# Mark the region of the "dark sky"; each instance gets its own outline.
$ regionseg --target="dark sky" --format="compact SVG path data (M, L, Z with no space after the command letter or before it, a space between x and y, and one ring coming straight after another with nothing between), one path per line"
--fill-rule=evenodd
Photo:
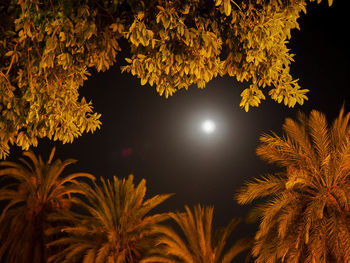
M215 206L214 219L216 225L224 225L233 217L244 217L248 208L239 206L233 201L233 194L247 180L273 170L272 166L267 165L256 157L255 150L260 135L265 132L274 131L280 133L285 117L295 117L298 110L308 112L312 109L317 109L327 114L330 120L336 116L342 104L349 110L349 52L346 45L349 31L349 16L347 15L346 0L334 0L333 6L329 8L325 0L320 6L314 3L308 5L308 14L302 16L299 20L301 31L294 30L289 46L295 55L295 61L292 66L292 73L295 78L299 78L302 88L310 89L309 100L303 106L290 109L268 99L258 108L253 108L247 113L239 108L240 94L246 86L229 77L213 79L203 91L194 87L187 91L183 90L177 92L173 97L166 99L157 94L154 87L141 86L139 80L127 73L121 74L119 68L125 61L120 55L116 66L103 73L93 74L80 91L88 100L92 100L96 111L102 114L102 128L93 134L85 134L71 144L64 145L57 143L56 158L74 158L80 161L70 170L89 172L97 176L110 177L114 175L125 178L129 173L134 173L137 183L142 177L147 180L148 197L160 193L176 193L176 195L159 207L159 211L182 210L185 204L193 205L198 203ZM206 118L211 118L216 122L217 132L209 136L200 132L199 123ZM255 226L242 224L234 237L254 235ZM53 144L43 139L35 151L43 155L46 159Z

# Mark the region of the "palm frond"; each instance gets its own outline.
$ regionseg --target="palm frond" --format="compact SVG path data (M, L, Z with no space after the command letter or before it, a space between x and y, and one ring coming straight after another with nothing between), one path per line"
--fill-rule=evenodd
M340 111L338 116L334 121L331 128L331 134L332 142L333 146L335 149L340 148L343 143L344 139L348 137L349 135L349 127L350 113L345 114L345 110L344 106L343 106Z
M297 121L294 121L294 120L290 118L286 118L285 122L283 125L283 130L286 134L289 139L295 143L301 153L305 153L305 157L311 160L312 163L315 158L314 150L311 143L307 128L308 117L304 114L300 112L299 112L297 117Z
M252 239L244 238L235 242L231 247L224 255L221 262L224 263L229 263L238 255L244 251L248 249L252 246L253 242L253 240ZM218 260L217 262L219 262Z
M156 248L140 262L162 262L185 263L205 263L209 262L213 263L226 262L230 262L239 253L248 248L248 242L242 240L237 242L234 246L229 249L227 253L223 253L226 241L235 227L239 224L239 219L234 219L225 227L213 233L212 227L213 213L213 207L202 207L198 205L191 210L187 205L184 212L169 213L169 215L181 229L181 233L177 233L172 227L160 225L155 228L159 235Z
M313 110L310 114L308 121L308 127L310 136L312 139L314 149L317 154L318 158L317 158L319 163L320 169L325 175L329 175L330 152L330 148L331 142L326 118L324 114L317 111ZM326 181L329 183L327 179L328 176L326 176Z
M284 176L266 175L260 178L256 178L254 181L246 182L244 186L239 190L235 196L235 198L239 204L247 204L258 198L262 198L268 196L272 194L277 194L284 190L287 181Z

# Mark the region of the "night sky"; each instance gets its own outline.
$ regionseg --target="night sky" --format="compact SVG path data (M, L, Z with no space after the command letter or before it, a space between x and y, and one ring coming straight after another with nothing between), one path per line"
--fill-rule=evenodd
M307 94L310 99L303 105L291 109L268 98L257 108L251 108L248 113L239 108L240 94L248 83L239 83L228 77L214 79L202 90L192 86L188 91L182 89L168 99L159 96L154 87L140 85L140 80L128 73L120 73L120 66L125 64L123 53L118 56L116 65L107 72L99 73L91 71L92 75L80 90L81 95L92 101L95 111L102 114L102 128L93 134L85 134L70 144L56 143L56 159L77 158L79 163L69 168L67 172L79 171L91 173L98 177L110 178L114 175L124 177L131 173L135 175L136 183L143 177L147 182L147 197L162 193L177 193L162 205L156 211L182 210L185 204L192 205L199 203L205 205L214 205L214 222L216 226L227 224L232 217L244 217L249 208L237 205L233 199L234 193L245 181L277 169L256 157L255 151L260 135L265 132L274 131L281 135L281 127L286 117L295 118L298 111L309 113L311 109L317 109L325 113L331 122L337 114L343 103L350 111L349 92L349 52L346 45L349 32L349 18L345 0L334 0L333 6L329 8L326 0L321 4L312 3L308 5L308 15L302 15L299 21L301 31L293 30L289 47L295 55L292 67L292 75L300 80L299 85L311 91ZM243 236L253 236L256 229L254 225L241 224L233 235L233 239ZM209 117L216 122L217 130L212 135L204 134L200 129L201 122ZM34 151L47 159L53 143L47 140L42 140ZM13 146L10 161L18 156L19 150Z

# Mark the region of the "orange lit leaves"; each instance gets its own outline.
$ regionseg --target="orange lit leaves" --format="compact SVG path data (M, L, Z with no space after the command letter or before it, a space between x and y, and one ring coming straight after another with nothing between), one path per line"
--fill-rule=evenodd
M9 144L16 144L24 149L37 144L37 139L45 137L64 142L70 142L84 132L93 131L100 126L99 114L93 112L92 104L79 99L78 88L82 87L89 74L87 68L94 68L98 71L108 70L116 61L116 57L120 49L119 40L124 37L130 46L130 58L126 59L127 64L122 69L140 78L141 85L153 85L159 94L168 97L178 90L193 85L203 89L212 78L227 74L241 82L248 82L251 86L241 94L242 100L240 106L246 110L259 104L267 94L275 101L293 107L296 103L302 104L306 98L307 90L300 87L290 74L290 67L293 57L287 46L293 28L299 28L297 20L301 11L306 12L306 0L300 1L251 1L216 0L214 5L206 1L161 1L154 5L148 5L143 1L132 1L122 5L120 1L101 1L106 8L89 3L73 9L71 1L46 1L38 5L29 0L23 0L20 5L8 4L8 15L4 20L6 31L0 31L0 52L3 66L0 72L0 159L8 154ZM263 95L263 88L269 89ZM330 6L333 0L327 0Z
M130 41L133 45L132 50L134 54L131 58L127 58L128 65L123 67L122 70L130 72L141 79L141 85L148 83L152 86L155 85L157 90L160 95L171 96L177 89L186 88L192 84L196 84L200 88L204 88L206 83L223 71L223 65L218 56L221 51L221 40L215 33L205 29L203 25L200 29L187 27L181 14L176 13L173 8L168 9L158 6L159 13L157 15L156 23L163 27L155 34L147 28L137 15L129 30L128 36ZM171 43L176 43L177 47L172 45ZM143 48L138 48L141 43Z

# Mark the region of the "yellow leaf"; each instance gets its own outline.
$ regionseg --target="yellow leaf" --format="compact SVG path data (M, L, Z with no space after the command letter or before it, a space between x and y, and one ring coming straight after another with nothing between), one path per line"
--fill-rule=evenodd
M217 6L221 5L222 1L223 0L216 0L215 6Z
M249 110L249 104L247 102L245 105L245 111L248 112Z
M204 80L207 82L209 82L210 78L209 80L209 75L207 71L204 71L203 74Z
M224 0L224 9L226 16L229 16L231 13L231 5L230 0Z
M161 6L158 5L157 8L161 11L165 12L165 9Z
M7 56L12 56L14 52L15 51L9 51L4 55Z
M149 81L150 86L153 86L154 80L152 77Z
M187 4L182 12L184 14L188 14L190 9L190 6L188 5Z
M185 74L187 75L189 72L189 66L187 65L185 65L184 70Z
M145 85L147 83L147 79L145 78L141 78L141 85Z
M64 32L60 32L59 37L60 41L62 42L66 40L66 37Z
M162 14L158 14L156 18L156 22L159 23L162 16Z
M144 12L140 12L137 14L137 18L140 20L142 20L144 17Z
M151 40L152 48L154 49L156 42L156 40L154 39Z
M112 24L108 27L114 32L116 32L118 29L118 25L115 23Z
M283 96L281 95L280 94L277 98L278 103L281 103L283 99Z
M170 25L170 21L171 23L170 19L167 18L169 17L162 16L162 18L161 18L164 28L167 29Z
M196 62L195 61L191 61L190 63L190 67L192 71L195 67L196 65Z

